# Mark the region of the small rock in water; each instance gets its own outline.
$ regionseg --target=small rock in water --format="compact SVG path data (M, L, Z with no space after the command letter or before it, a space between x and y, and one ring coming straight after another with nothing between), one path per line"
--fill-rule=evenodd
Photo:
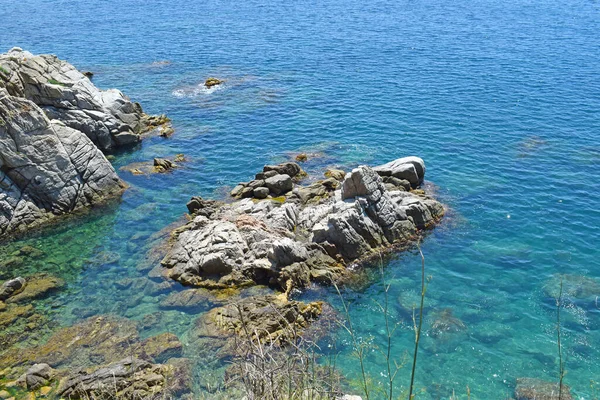
M20 277L4 282L0 287L0 301L4 301L10 297L19 293L23 290L26 284L25 278Z
M265 187L258 187L253 190L253 194L255 198L260 199L264 199L268 197L269 193L269 189Z
M222 84L224 81L217 78L211 77L207 79L206 78L205 84L204 82L205 87L209 88Z
M7 299L7 303L16 303L44 297L54 291L63 287L65 283L62 279L46 274L38 274L28 278L23 290L19 293Z
M176 165L175 163L167 159L158 158L154 158L153 162L155 168L157 172L165 172L173 169L177 166Z
M299 162L306 162L308 158L307 154L305 153L301 153L297 155L296 154L295 160Z
M431 336L436 337L440 337L448 333L454 333L461 332L467 330L466 325L458 318L454 316L452 310L448 308L446 308L434 314L434 320L432 324L431 331Z

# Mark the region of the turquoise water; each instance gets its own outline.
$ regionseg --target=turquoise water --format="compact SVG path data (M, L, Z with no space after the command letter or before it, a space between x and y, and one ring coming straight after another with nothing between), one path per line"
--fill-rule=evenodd
M111 312L140 321L159 310L157 304L169 291L123 289L114 282L125 277L142 278L153 264L146 253L155 241L154 234L183 216L186 202L192 195L221 197L226 187L249 178L266 163L283 160L299 150L317 153L308 169L334 165L348 168L361 163L375 164L412 153L426 159L427 177L450 210L442 226L430 234L423 243L427 272L432 278L427 291L425 335L422 342L417 381L423 399L449 398L453 390L464 398L468 384L473 399L504 398L513 392L516 378L526 376L556 380L555 304L543 287L556 274L586 275L596 286L600 281L599 243L600 211L600 46L600 2L535 0L452 2L330 0L316 4L312 2L125 1L107 0L91 2L25 0L4 2L0 17L2 52L16 45L37 53L55 53L82 69L95 72L94 81L101 88L118 87L143 105L149 113L166 113L172 118L176 133L171 139L149 138L137 149L116 155L115 168L160 156L186 155L191 161L170 175L136 176L119 173L131 186L119 204L40 235L3 246L5 255L30 242L45 252L45 256L15 264L11 270L21 273L41 269L66 277L69 287L39 306L48 308L58 324L68 325L87 315ZM600 377L600 315L596 287L567 301L562 314L567 375L565 381L581 399L594 397L590 380ZM394 350L400 357L413 346L411 309L418 296L420 257L408 252L386 263L385 277L391 284L391 313L401 323L394 337ZM381 281L375 272L371 283L345 292L362 339L383 344L383 319L374 309L383 296ZM143 333L150 335L165 329L176 333L184 340L198 312L165 311L161 325ZM431 325L448 307L467 329L434 337ZM340 365L350 377L359 372L344 335L340 336ZM366 367L375 379L383 379L385 369L374 349ZM198 86L210 75L227 80L224 86L210 91ZM305 297L323 296L340 307L334 290L322 289ZM398 374L398 391L407 387L409 364Z

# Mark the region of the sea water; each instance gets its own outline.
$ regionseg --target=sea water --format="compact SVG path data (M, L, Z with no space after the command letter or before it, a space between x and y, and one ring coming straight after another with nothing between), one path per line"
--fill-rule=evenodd
M566 382L578 398L593 398L600 373L600 307L595 289L600 281L599 243L600 211L600 3L595 0L431 1L411 0L389 1L326 0L321 2L134 0L71 1L3 0L0 15L0 51L19 46L34 53L54 53L83 70L94 71L94 83L102 88L118 87L152 113L167 113L177 132L170 138L149 138L136 148L116 154L113 163L116 169L133 162L183 153L190 160L172 173L141 177L118 171L130 187L119 203L19 241L2 244L3 261L26 243L41 249L45 254L1 270L2 279L43 270L66 279L67 288L39 304L62 327L91 315L112 313L138 321L160 309L157 303L169 293L148 297L114 283L125 277L145 277L149 269L147 251L157 240L156 233L184 217L186 201L193 195L220 199L236 182L249 180L264 164L287 160L300 151L312 155L306 168L315 173L327 166L350 168L363 163L373 165L411 154L421 156L427 164L426 178L449 209L445 221L422 241L428 280L425 315L416 379L418 399L466 397L467 385L473 399L502 399L512 394L518 377L533 377L557 382L558 368L555 291L560 273L587 277L585 298L566 297L561 313ZM365 361L367 372L376 385L387 380L387 368L379 352L386 343L385 323L377 304L384 304L384 283L388 285L389 316L396 328L392 336L394 358L406 363L396 378L397 393L407 389L414 343L413 314L420 297L421 259L414 249L384 262L382 275L376 266L365 283L342 289L359 339L370 345ZM175 332L185 344L186 333L202 311L169 310L162 325L146 333ZM340 330L338 365L351 380L361 377L350 339ZM317 288L299 298L325 298L341 311L340 299L333 288ZM207 90L201 83L210 75L226 80L223 85ZM450 332L436 332L436 322L446 317ZM193 358L194 349L186 348L186 356Z

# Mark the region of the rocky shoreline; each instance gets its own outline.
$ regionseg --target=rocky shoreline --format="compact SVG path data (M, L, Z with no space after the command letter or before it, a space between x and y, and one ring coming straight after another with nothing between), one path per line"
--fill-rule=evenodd
M163 129L169 121L165 116L154 117L145 114L138 103L133 103L117 89L103 91L93 85L87 76L68 63L52 55L34 55L19 48L13 48L8 53L0 55L0 236L13 235L49 222L57 216L93 206L120 195L126 187L102 152L139 142L145 132Z

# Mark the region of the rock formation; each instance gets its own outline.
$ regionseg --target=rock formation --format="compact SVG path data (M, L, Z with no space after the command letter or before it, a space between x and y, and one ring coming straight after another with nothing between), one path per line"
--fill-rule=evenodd
M19 48L13 48L8 53L0 55L0 88L5 88L10 95L30 100L41 108L51 120L60 120L66 126L84 133L102 150L107 150L141 141L140 134L167 123L168 119L164 116L154 117L146 115L139 104L132 102L118 90L114 89L104 91L97 88L86 75L80 72L72 65L52 55L34 55Z
M0 89L0 234L9 233L42 223L54 216L71 212L79 208L93 205L121 193L124 187L111 165L104 156L83 133L67 126L58 120L49 120L38 106L26 99L12 96L4 89Z
M404 185L396 186L385 183L375 170L387 171L382 166L374 169L362 165L346 175L342 183L330 178L306 187L273 185L270 189L266 182L274 177L279 181L291 179L299 174L299 167L293 163L286 163L279 166L267 166L255 179L266 183L253 187L252 182L242 185L243 189L235 191L231 194L242 198L229 205L196 197L187 205L194 218L186 225L176 230L174 244L162 262L171 277L186 285L210 288L221 288L257 284L268 284L283 291L310 286L311 281L330 282L344 274L347 264L376 255L378 251L414 240L419 231L433 226L444 214L443 206L421 190L408 192ZM394 170L415 170L415 176L402 176L420 184L425 170L422 160L412 157L395 161ZM271 195L279 196L260 200L254 193L257 187L268 187ZM244 198L243 191L251 187L254 199ZM318 190L317 195L309 195L314 190Z
M94 86L87 77L70 64L51 55L34 55L15 47L7 53L0 55L0 235L15 233L44 223L56 216L94 205L123 192L124 185L100 150L106 150L139 141L141 133L168 122L167 117L151 117L143 113L139 104L133 103L118 90L103 91Z

